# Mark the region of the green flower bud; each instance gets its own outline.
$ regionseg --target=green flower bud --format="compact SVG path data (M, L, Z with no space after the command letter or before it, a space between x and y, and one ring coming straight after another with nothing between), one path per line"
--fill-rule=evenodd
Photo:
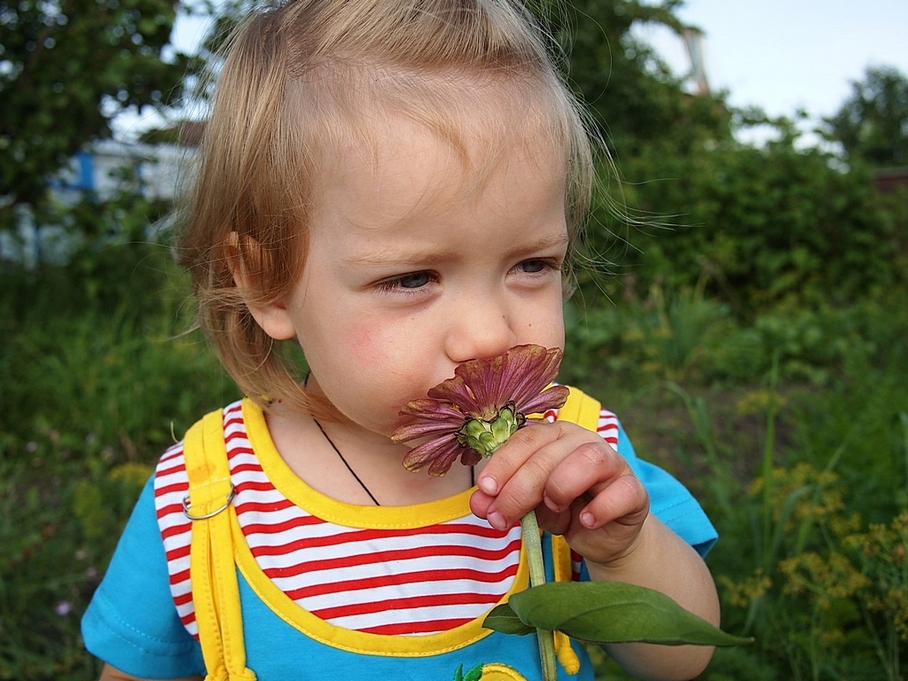
M526 420L523 414L516 411L514 403L512 402L498 410L498 414L489 421L477 418L468 418L461 429L457 433L457 441L461 446L470 448L487 459L505 442L511 437Z

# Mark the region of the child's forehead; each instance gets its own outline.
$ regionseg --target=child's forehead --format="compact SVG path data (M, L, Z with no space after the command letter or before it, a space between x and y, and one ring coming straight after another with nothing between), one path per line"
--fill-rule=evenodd
M463 171L482 174L489 171L504 158L515 153L565 165L570 154L570 137L557 104L520 80L491 75L382 73L378 71L367 85L361 82L338 93L329 93L329 105L314 122L326 129L313 132L316 142L321 148L319 156L329 165L353 154L379 164L389 141L406 147L411 139L423 142L428 138L458 157Z
M324 209L326 205L351 202L402 220L408 215L420 214L463 202L471 204L493 195L500 210L506 210L525 184L535 181L542 186L565 189L566 174L563 159L544 141L545 137L526 130L477 131L475 123L455 142L420 123L399 116L390 119L382 118L371 122L368 137L347 140L327 155L313 184L313 205Z

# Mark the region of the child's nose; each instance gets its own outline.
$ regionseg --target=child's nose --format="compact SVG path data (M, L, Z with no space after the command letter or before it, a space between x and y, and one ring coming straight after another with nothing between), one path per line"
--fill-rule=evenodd
M489 358L503 353L516 344L516 337L512 329L507 308L492 296L482 296L468 300L462 299L460 304L450 311L448 334L446 338L446 351L449 358L456 363L476 359Z

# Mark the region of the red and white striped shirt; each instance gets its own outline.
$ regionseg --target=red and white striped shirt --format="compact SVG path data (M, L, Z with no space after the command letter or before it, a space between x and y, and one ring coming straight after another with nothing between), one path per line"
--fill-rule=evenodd
M298 479L274 481L266 473L261 462L279 457L266 432L254 437L261 452L252 448L241 401L224 408L224 430L230 473L236 494L233 503L242 532L259 568L290 600L321 619L345 629L388 635L420 635L444 632L483 615L511 588L519 565L521 542L519 525L501 532L469 512L468 493L463 494L463 515L436 521L431 510L443 501L418 506L419 513L428 519L425 525L383 523L371 527L361 521L363 508L332 501ZM189 573L191 522L183 513L182 500L189 490L182 442L171 447L159 461L155 475L155 507L165 550L172 596L178 613L189 634L198 636ZM617 447L618 423L613 413L601 412L597 431L612 446ZM312 506L332 505L331 521L307 509L306 498L320 501ZM370 513L401 513L399 506L370 510ZM554 421L558 412L550 411L544 417ZM579 556L575 556L575 573L579 572Z

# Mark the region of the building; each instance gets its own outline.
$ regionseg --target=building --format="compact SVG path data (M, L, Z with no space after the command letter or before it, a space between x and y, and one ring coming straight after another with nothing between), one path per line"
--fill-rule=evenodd
M101 140L78 152L69 163L50 183L52 199L63 206L72 205L83 199L108 200L125 190L149 200L174 201L187 185L195 155L195 147L172 144L154 144L126 143L113 140ZM19 216L17 234L0 233L0 261L18 262L32 267L40 263L64 263L78 243L77 236L67 231L64 225L37 225L32 215L24 210ZM150 237L155 226L149 225Z

